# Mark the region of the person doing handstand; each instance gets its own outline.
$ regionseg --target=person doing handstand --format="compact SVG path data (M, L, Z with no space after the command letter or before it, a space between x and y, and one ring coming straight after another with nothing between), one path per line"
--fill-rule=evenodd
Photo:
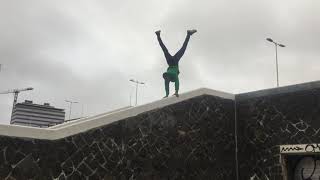
M184 53L186 49L191 35L192 35L198 31L194 29L192 30L188 30L187 33L185 40L181 48L174 56L170 55L169 51L168 50L164 44L161 39L160 34L161 31L159 30L155 32L157 36L158 41L162 49L168 65L167 71L164 74L163 72L163 76L165 84L165 90L166 94L164 98L168 97L169 93L169 84L170 82L174 82L175 84L175 94L173 94L177 97L179 97L179 78L178 76L180 72L179 71L179 62Z

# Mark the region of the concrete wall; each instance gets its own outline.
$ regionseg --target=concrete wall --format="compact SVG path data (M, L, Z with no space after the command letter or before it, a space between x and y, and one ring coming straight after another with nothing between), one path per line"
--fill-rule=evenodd
M15 179L83 179L87 178L94 179L140 179L145 180L176 179L214 179L219 180L234 179L235 173L234 108L234 100L207 95L203 95L188 100L150 111L122 120L61 139L55 140L27 139L0 136L0 179L8 178Z

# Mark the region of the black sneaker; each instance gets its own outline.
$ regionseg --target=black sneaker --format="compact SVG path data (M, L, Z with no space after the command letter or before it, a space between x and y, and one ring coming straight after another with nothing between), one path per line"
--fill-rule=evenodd
M195 29L191 29L193 30L188 30L187 33L191 35L192 35L198 31Z

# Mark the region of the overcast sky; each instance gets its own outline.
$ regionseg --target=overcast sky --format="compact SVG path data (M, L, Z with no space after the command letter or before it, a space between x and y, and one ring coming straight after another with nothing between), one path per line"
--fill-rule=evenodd
M130 93L134 104L134 85L128 81L133 78L147 83L139 89L139 104L155 101L164 96L164 86L162 75L167 66L162 52L153 32L161 28L163 40L172 55L179 49L185 37L187 29L195 28L199 31L192 36L186 52L180 63L180 75L181 93L203 87L234 93L238 93L274 87L276 83L275 68L275 50L273 44L265 40L268 36L287 46L278 50L280 85L287 85L317 80L320 78L320 0L199 0L81 0L0 0L0 63L2 67L0 74L0 91L17 88L34 87L33 91L20 93L18 101L31 100L40 104L47 102L59 108L69 108L66 99L81 102L73 106L72 118L81 116L83 106L83 115L93 115L130 105ZM9 124L13 98L12 94L0 95L0 124ZM171 94L175 91L172 83Z

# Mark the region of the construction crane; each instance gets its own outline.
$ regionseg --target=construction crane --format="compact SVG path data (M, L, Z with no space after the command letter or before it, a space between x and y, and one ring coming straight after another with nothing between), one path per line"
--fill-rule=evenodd
M8 94L12 93L14 94L14 98L12 111L12 113L14 109L17 102L18 96L19 93L23 91L27 91L35 89L31 87L28 88L20 89L15 89L2 92L0 92L0 94Z

